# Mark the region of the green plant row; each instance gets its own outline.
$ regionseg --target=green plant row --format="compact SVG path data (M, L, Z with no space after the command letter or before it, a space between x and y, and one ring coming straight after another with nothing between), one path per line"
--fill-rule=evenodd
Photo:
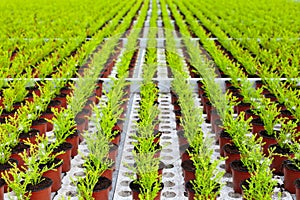
M111 142L118 132L112 130L116 124L120 116L123 111L121 105L124 100L123 98L125 94L124 89L127 84L124 76L120 76L118 79L112 78L109 83L108 88L105 89L106 98L99 107L94 106L93 110L97 116L93 120L96 125L96 132L92 133L86 133L84 136L88 145L89 155L84 157L85 161L85 172L86 176L77 180L77 187L79 194L79 199L92 199L93 190L99 178L104 171L110 168L113 163L107 157ZM114 37L108 40L103 46L101 51L96 54L93 59L93 66L97 69L91 70L90 76L100 73L100 68L98 66L103 66L111 54L110 52L114 49L114 47L119 41L121 34L118 34L119 37ZM142 1L138 1L128 14L127 18L124 19L125 23L124 27L114 31L116 33L125 31L131 23L130 22L132 18L138 10L142 4ZM147 8L147 4L144 4L143 9Z
M256 91L252 88L252 84L248 81L242 71L237 68L234 68L237 70L232 70L231 73L231 78L233 78L231 81L235 87L239 88L241 89L241 93L244 97L244 102L251 103L252 103L253 107L257 108L259 109L258 113L261 117L266 125L267 130L270 135L273 135L273 129L275 125L276 124L280 122L276 117L280 114L278 109L276 108L276 104L270 102L261 95L259 94L263 91L260 90ZM206 85L211 86L213 86L210 88L214 88L214 81L209 81L211 82L210 83ZM222 117L222 110L219 110ZM267 73L269 72L265 71L265 75L269 74ZM213 90L215 91L210 91L213 92L217 92L217 90ZM212 96L216 97L219 95L214 95ZM186 30L185 33L189 33ZM212 100L216 103L217 101ZM270 115L272 112L272 116ZM282 119L281 123L283 123ZM260 98L260 101L256 101L259 100ZM223 101L218 101L221 102Z
M105 44L103 46L103 52L93 55L94 60L98 61L97 65L93 65L90 70L85 71L84 77L80 77L76 84L76 87L74 87L74 92L72 97L68 99L69 105L68 109L65 109L60 112L55 112L55 117L53 121L55 127L55 131L56 141L63 142L66 138L66 137L72 133L72 127L75 126L74 116L82 107L84 103L91 94L91 92L95 86L95 82L98 76L94 74L99 74L105 63L105 60L111 55L111 51L113 50L119 39L110 40ZM27 163L32 166L35 173L32 173L35 177L36 182L42 181L41 180L42 171L37 171L36 166L41 162L37 162L34 164ZM17 176L14 172L15 180L25 179L30 180L32 176L26 176L26 173L18 173ZM50 95L54 91L56 91L52 89L59 89L59 84L52 87L50 87ZM128 20L135 15L135 12L129 12L127 19ZM24 187L20 194L20 198L24 198L24 191L25 193ZM45 137L40 143L47 144L48 140L47 141ZM34 156L36 154L31 154L34 155L28 159L30 160L37 160ZM63 79L53 79L56 84ZM20 191L21 186L17 185L15 190ZM46 149L48 150L42 151L47 153L51 153L51 149ZM138 7L138 4L135 10L132 10L136 11ZM123 27L121 28L125 29L128 27ZM51 145L52 147L56 147L55 145ZM14 181L12 184L16 184ZM29 177L29 179L25 178ZM26 189L26 185L24 185Z
M56 56L62 56L66 54L70 54L78 45L84 41L87 36L82 32L93 30L91 34L93 35L97 30L101 26L115 14L113 12L99 16L100 12L97 13L97 20L93 20L94 23L92 27L88 21L84 21L85 25L78 23L73 25L77 26L67 31L64 30L64 25L67 15L60 19L53 19L53 15L42 20L46 15L51 15L50 9L48 12L43 12L43 8L48 10L48 5L44 5L37 11L35 19L38 23L33 23L33 27L22 24L23 28L19 28L24 32L28 27L28 32L23 33L23 36L9 36L11 38L3 38L4 41L13 45L17 47L6 47L5 43L3 43L3 53L9 52L14 56L5 56L9 61L7 66L11 65L9 75L14 76L13 72L20 73L27 67L34 66L47 56L54 57L55 59L60 58ZM46 37L29 36L33 29L35 34L39 31L36 29L42 29L41 31L47 34L54 30L56 31L56 36L44 36ZM74 18L74 22L79 16L77 12L67 11L64 12L76 16L70 16L70 18ZM55 21L55 24L49 30L48 24L46 20ZM57 55L57 50L66 48L69 52L64 53L62 50ZM104 4L98 8L95 9L101 9L109 7ZM89 21L89 18L83 17L81 18ZM4 68L2 68L3 72L7 67L3 64ZM18 25L14 27L18 30L19 22ZM29 7L35 4L28 4ZM78 12L82 15L85 12ZM15 11L20 13L20 9ZM55 30L56 28L60 28L60 30ZM22 11L19 15L23 15ZM14 22L18 22L17 18ZM43 51L44 47L47 51ZM30 7L28 11L31 12ZM8 15L4 20L10 16ZM18 32L17 30L12 32Z
M242 161L252 174L250 181L251 187L251 191L246 191L245 196L250 199L259 197L263 197L271 199L270 194L273 192L266 189L269 188L269 184L275 185L275 183L272 179L272 174L269 168L270 159L264 157L261 151L261 147L255 137L247 137L246 134L249 127L249 121L246 121L243 126L243 122L244 118L242 113L236 120L240 121L234 124L232 120L235 120L232 115L233 113L232 103L230 106L230 97L231 96L227 97L222 94L220 88L218 91L219 85L215 82L214 69L209 65L203 64L203 60L199 59L194 60L195 56L193 54L194 52L199 55L201 55L199 48L195 47L189 40L185 40L187 48L191 56L191 61L196 67L197 65L198 72L202 75L204 84L212 102L216 109L222 111L221 118L226 121L226 130L232 134L233 140L239 147L239 148L242 153ZM187 30L182 22L177 22L178 21L182 21L182 19L178 13L175 7L172 11L175 19L177 24L179 23L180 30L188 31ZM255 186L258 182L260 187L263 188L262 190ZM227 122L230 121L230 125L227 126ZM254 160L251 156L255 157ZM258 167L256 166L261 165Z
M287 35L281 36L280 41L276 38L272 39L266 38L267 33L263 36L258 39L259 36L252 38L252 36L246 34L246 30L250 30L248 26L244 27L244 30L241 30L241 34L235 27L230 26L234 23L228 23L229 18L224 22L223 17L219 19L207 9L208 5L201 4L201 6L195 2L192 2L189 7L197 16L201 21L203 25L210 29L224 47L230 51L233 56L238 60L247 71L250 75L255 75L259 69L255 66L260 66L260 68L266 68L268 67L279 72L283 75L289 77L295 77L299 76L295 68L297 68L298 59L291 57L291 49L295 49L294 46L298 40L291 36ZM230 34L235 33L234 38L230 40L228 39L228 35L232 35ZM196 6L200 6L202 13L195 9ZM242 50L243 46L241 44L246 45L244 46L250 50ZM269 40L272 42L273 46L266 44ZM260 46L269 46L265 49L261 49ZM276 50L268 49L273 47L274 45ZM286 50L284 51L278 51L278 48ZM241 23L235 26L241 27ZM256 54L254 59L252 53ZM232 17L236 18L234 14ZM221 30L222 28L226 33ZM256 13L254 17L257 17ZM218 26L214 25L217 24Z
M179 104L180 105L182 114L181 123L183 127L185 137L186 137L192 150L189 153L196 169L195 173L196 179L191 182L195 191L195 199L206 199L215 198L219 193L221 188L220 181L224 173L218 170L217 167L221 160L216 160L212 161L211 158L213 151L210 147L212 141L203 135L201 125L203 122L201 109L196 107L194 97L191 88L191 84L186 80L181 77L187 77L187 73L182 70L183 63L182 59L175 53L177 49L171 49L173 54L167 54L167 61L172 70L175 79L172 82L172 87L178 96ZM168 40L170 44L175 42L174 38L170 33L167 38L167 51L170 51L168 47L175 48L172 44L168 45ZM166 9L162 9L163 19L165 24L170 24L170 20L166 13ZM167 1L170 11L174 12L174 6L171 1ZM165 2L161 4L163 8L166 6Z

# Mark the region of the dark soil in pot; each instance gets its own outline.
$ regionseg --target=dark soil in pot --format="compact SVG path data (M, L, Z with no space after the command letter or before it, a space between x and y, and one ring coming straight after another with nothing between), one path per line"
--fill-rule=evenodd
M185 187L188 193L188 200L194 200L195 198L195 192L194 187L191 181L193 181L191 180L187 182L186 181ZM212 192L214 193L218 191L220 189L220 185L218 183L215 188L214 188ZM212 200L211 198L208 199Z
M27 192L28 191L34 192L42 190L51 186L53 182L50 178L44 177L44 180L40 182L40 183L36 185L28 184L26 188Z
M40 131L36 129L31 129L27 132L21 132L19 135L19 139L21 142L27 140L29 137L30 142L34 144L36 143L35 138L36 140L36 136L40 134Z
M29 152L29 150L30 146L23 143L24 142L20 142L15 146L13 147L11 151L12 153L11 158L16 159L18 162L18 167L24 166L24 161L20 155L20 154L24 152L24 150L28 152Z
M100 177L99 176L98 181L95 186L93 190L94 192L97 191L98 191L109 188L111 186L112 182L112 181L105 177Z
M0 172L1 173L4 171L9 169L12 168L14 163L18 164L17 163L19 162L15 159L9 158L11 159L7 160L9 161L3 164L0 164ZM0 175L1 178L1 174Z
M11 150L13 154L16 153L22 153L24 150L29 149L30 146L23 143L24 142L19 142L17 145L12 148L12 150Z
M132 182L130 182L129 186L133 193L133 200L139 200L138 195L140 192L141 194L142 188L139 184L134 182L133 180ZM155 200L159 200L160 198L160 192L159 192L155 198L153 199ZM160 183L160 186L161 190L159 191L161 191L164 187L164 184L162 183Z
M51 100L48 105L48 108L56 107L60 107L62 103L60 100Z
M66 151L71 149L72 147L73 146L69 143L66 142L62 143L59 147L55 148L53 152L56 153L63 151Z

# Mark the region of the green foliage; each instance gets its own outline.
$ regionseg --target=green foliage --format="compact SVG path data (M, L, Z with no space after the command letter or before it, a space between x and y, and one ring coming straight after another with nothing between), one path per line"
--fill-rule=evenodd
M161 178L158 174L159 158L153 158L153 155L145 153L137 153L133 152L133 154L135 162L135 166L129 167L131 166L128 166L134 173L138 175L138 180L133 177L132 178L136 180L134 182L140 185L141 187L141 193L139 194L139 198L143 199L152 200L157 196L157 194L161 189Z
M8 134L6 127L9 125L5 124L1 124L0 127L0 142L1 140L0 147L0 164L6 164L8 162L11 155L11 148L10 143L11 145L11 139L9 133Z
M274 135L274 127L275 125L280 123L281 119L279 118L278 117L280 113L280 108L278 108L276 104L270 101L270 99L266 98L262 98L259 104L260 105L255 107L258 109L253 110L254 113L258 115L263 122L265 130L266 130L268 135Z
M248 199L266 199L271 200L274 189L274 188L277 184L277 181L273 179L273 174L269 166L271 165L272 161L272 160L268 158L264 158L260 161L260 165L256 165L256 169L251 173L251 178L247 181L248 183L249 188L247 188L243 187L243 194L244 192L243 198Z
M54 118L51 120L46 120L49 121L54 124L54 133L56 140L55 140L58 146L64 142L65 142L66 138L74 133L74 129L76 125L73 113L70 109L64 109L64 108L60 111L57 110L59 109L52 109L52 110L54 114Z
M291 143L297 142L296 140L300 135L300 133L297 133L296 130L297 124L292 121L293 120L289 120L281 124L281 128L278 135L277 134L275 135L279 146L284 149L288 149L289 148Z
M211 160L213 152L213 149L211 149L211 145L213 144L213 140L208 138L203 139L197 138L198 146L193 152L189 152L190 155L196 170L195 173L195 179L191 181L193 188L195 191L195 199L213 199L219 195L222 186L221 183L221 179L225 172L220 170L216 167L225 159L218 159L213 161Z
M35 144L28 142L24 143L30 146L29 153L25 151L19 155L24 161L26 167L19 168L15 163L13 168L6 172L3 178L7 183L9 188L13 190L19 200L24 199L30 199L31 192L26 189L29 184L34 185L38 184L44 180L43 176L42 176L44 172L51 170L57 167L60 163L56 163L52 162L56 156L61 153L53 153L54 145L48 143L49 141L47 137L38 136L36 140L37 144ZM44 164L49 164L49 162L53 164L49 167ZM13 179L10 178L12 175Z

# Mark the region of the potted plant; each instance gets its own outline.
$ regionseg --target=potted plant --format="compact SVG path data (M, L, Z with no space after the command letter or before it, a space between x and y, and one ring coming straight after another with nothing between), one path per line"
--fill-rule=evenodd
M262 145L261 139L256 139L254 135L247 137L246 137L241 140L237 141L233 136L233 140L235 144L238 148L241 153L240 156L240 160L236 160L231 162L230 166L231 166L233 181L233 185L234 191L238 193L242 193L242 191L240 185L241 182L250 177L260 163L264 156L263 155L261 151L261 143Z
M54 113L54 117L52 120L48 120L54 125L54 129L55 141L56 147L53 152L56 153L63 151L65 153L58 155L58 158L63 159L62 172L66 172L70 170L71 160L72 147L73 147L71 143L66 142L67 138L71 135L74 134L74 129L75 125L74 116L71 110L69 109L65 109L63 108L60 112L56 109L51 109Z
M290 143L289 147L293 156L291 156L287 161L286 159L283 163L284 184L284 188L288 191L293 194L295 194L296 191L295 186L295 180L298 178L300 178L300 155L299 151L300 145L298 142L293 142L295 143Z
M18 199L31 199L31 200L40 198L47 199L51 200L51 188L53 181L49 178L43 176L44 173L48 171L53 169L61 163L51 163L49 166L45 165L45 161L56 158L56 154L44 154L46 152L39 148L43 147L44 143L36 144L28 143L26 144L30 145L29 155L26 153L20 154L25 163L25 167L22 169L18 168L16 164L13 166L13 170L6 172L3 178L7 183L9 188L13 190L16 195ZM37 140L43 140L43 137L38 137ZM14 177L11 180L10 177Z
M11 170L9 169L13 168L14 164L18 164L17 161L17 160L11 158L12 153L11 150L11 142L12 138L7 133L6 126L5 124L1 124L0 127L0 136L1 140L0 149L1 154L0 159L0 178L3 177L5 172Z
M84 160L85 160L84 164L85 170L85 177L79 178L77 181L77 188L79 196L79 199L108 199L108 195L111 184L111 180L104 173L108 170L113 166L113 162L109 159L108 160L108 155L110 146L109 141L105 134L101 130L97 130L97 131L87 135L85 135L85 138L89 152L89 155L83 155Z
M277 184L277 181L273 179L273 176L272 171L269 167L272 161L271 159L265 157L260 161L260 165L256 165L255 170L251 173L251 177L240 184L243 190L243 198L246 199L269 199L269 200L273 199L274 189Z
M290 148L290 144L297 142L295 138L299 137L299 133L296 133L296 130L297 124L295 123L291 120L290 120L285 123L281 123L281 127L277 134L275 135L277 143L277 144L270 145L269 148L272 152L273 150L273 156L272 154L273 159L270 168L274 170L273 171L274 174L283 175L283 163L284 161L293 157L293 153Z
M271 144L275 144L276 143L276 139L275 138L276 132L274 129L275 125L281 123L279 122L283 119L277 117L280 115L280 110L275 103L271 102L270 101L269 99L265 98L261 101L262 105L255 107L259 109L254 109L253 112L259 116L262 122L262 124L257 124L256 122L252 121L253 127L253 133L257 133L258 135L259 136L263 138L264 145L263 146L264 152L267 156L268 152L268 148ZM258 126L263 126L263 128L258 128Z
M134 173L137 177L131 177L134 181L131 182L129 186L133 192L132 195L133 199L151 199L155 200L160 199L160 192L163 188L163 185L161 181L161 175L159 175L159 158L154 158L153 155L146 153L139 153L133 152L133 156L135 161L135 166L133 167L129 167Z
M185 186L188 192L189 200L196 199L216 199L220 192L221 188L221 179L225 173L224 171L220 171L217 167L223 159L219 159L217 160L211 161L211 157L213 153L213 149L210 148L213 142L212 140L207 138L203 139L200 137L196 137L197 143L197 147L194 147L195 151L189 152L191 155L191 159L195 167L195 178L187 182Z

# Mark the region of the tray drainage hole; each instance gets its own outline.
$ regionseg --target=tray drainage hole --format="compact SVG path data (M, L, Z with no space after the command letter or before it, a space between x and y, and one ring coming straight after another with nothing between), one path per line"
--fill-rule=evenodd
M160 114L166 115L170 115L170 112L163 112Z
M72 197L76 197L77 196L77 192L75 191L68 191L67 193L66 191L66 196Z
M124 166L124 167L129 168L133 168L134 166L134 164L132 163L126 163Z
M122 197L127 197L131 196L131 191L121 191L117 194Z
M85 173L83 172L76 172L75 171L74 176L85 176Z
M132 172L123 172L123 175L126 177L130 177L136 175Z
M162 152L169 153L170 153L174 150L170 149L162 149Z
M169 164L165 166L165 169L169 169L174 168L174 165L173 164Z
M165 139L169 140L167 139L173 139L169 136L164 136L160 138Z
M95 126L94 125L90 125L90 128L95 128Z
M171 127L169 126L163 126L160 128L165 129L171 129Z
M225 169L225 164L221 164L220 167L220 168Z
M84 149L83 152L85 153L89 153L89 150L88 149Z
M161 133L166 134L171 134L171 131L164 131Z
M237 193L235 193L231 191L231 192L228 193L229 197L234 198L240 198L243 196L241 194Z
M130 182L131 181L121 181L120 184L122 186L128 186Z
M83 163L76 166L79 168L85 168Z
M227 183L226 181L226 186L229 187L233 188L233 183L228 181Z
M215 149L214 151L218 153L220 153L220 149Z
M174 187L175 185L175 183L171 181L166 181L165 183L164 181L164 186L169 187Z
M76 187L74 183L71 181L69 184L71 185L69 186Z
M175 157L169 156L163 156L162 159L167 160L171 160Z
M167 178L171 178L175 176L175 174L171 172L167 172L163 173L163 176Z
M231 178L233 176L229 173L225 173L224 176L226 178Z
M167 198L172 198L176 196L176 193L172 192L163 192L163 194L162 195Z
M281 195L281 198L286 198L287 196L287 192L285 191L283 191ZM279 192L274 192L274 195L272 196L277 197L279 196Z
M125 156L125 159L129 160L133 160L133 156Z
M132 152L133 150L133 148L129 148L125 150L128 152Z
M162 142L161 145L164 146L168 146L172 144L171 142Z

